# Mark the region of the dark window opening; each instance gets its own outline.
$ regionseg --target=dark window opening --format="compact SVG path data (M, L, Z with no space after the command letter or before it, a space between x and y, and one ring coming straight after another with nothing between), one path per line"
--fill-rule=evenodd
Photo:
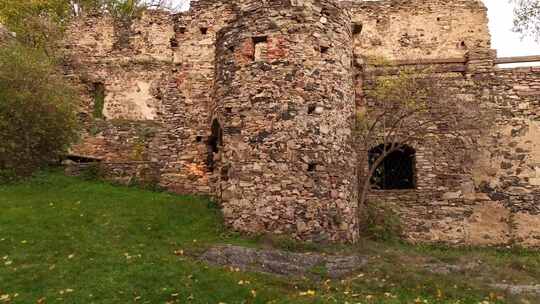
M467 48L465 41L461 41L459 44L459 47L465 49Z
M441 21L441 18L439 17L436 18L437 21Z
M308 170L308 172L312 172L316 171L316 169L317 165L314 163L309 163L308 166L307 172Z
M316 109L316 105L308 105L308 112L306 113L311 114L313 114L314 113Z
M255 36L257 37L252 37L253 45L254 45L253 50L252 60L259 60L266 57L265 56L267 49L268 37L266 36Z
M202 142L203 137L199 135L200 136L196 136L196 142Z
M206 35L208 32L208 28L204 27L202 27L201 26L200 31L202 35Z
M223 181L228 181L229 179L229 173L230 165L226 165L228 166L222 166L220 174L222 182Z
M353 29L352 31L353 35L357 35L361 34L361 33L363 29L363 25L360 23L356 23L353 25Z
M416 164L415 155L416 151L412 148L406 145L400 149L392 152L386 156L378 166L371 178L371 183L375 188L384 190L401 189L414 189L416 186L415 170ZM385 151L385 146L381 144L369 151L369 166L371 170L376 161L382 156ZM390 148L388 144L386 148Z
M211 130L211 135L208 140L208 155L207 164L210 171L214 171L215 167L215 156L219 151L222 145L223 133L222 129L217 119L214 119L212 123Z
M329 47L323 46L321 46L320 49L321 54L325 54L328 53Z
M92 84L92 88L91 91L94 103L93 113L93 117L96 118L104 118L103 113L105 101L106 94L105 93L105 86L102 82L97 82Z
M226 106L225 111L227 114L231 114L232 112L232 107L227 107Z
M88 164L97 163L101 162L101 159L87 156L76 155L70 154L65 156L65 159L76 163L83 164Z
M261 43L267 43L268 41L268 37L266 36L257 36L252 38L255 45Z
M181 34L185 34L186 32L186 27L180 26L178 27L176 27L175 31Z
M174 48L178 47L178 40L177 42L176 37L175 39L174 37L170 39L170 45L173 49Z

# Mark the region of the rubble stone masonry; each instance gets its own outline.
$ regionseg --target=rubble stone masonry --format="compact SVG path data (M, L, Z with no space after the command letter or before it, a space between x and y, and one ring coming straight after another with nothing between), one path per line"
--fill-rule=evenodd
M365 98L377 77L369 63L374 57L390 60L397 65L432 66L434 72L444 76L444 85L463 102L479 104L496 112L490 133L474 143L454 136L442 126L433 132L437 135L414 147L416 188L407 190L374 190L368 200L390 207L398 215L404 229L404 237L412 242L441 242L451 244L540 246L540 70L533 68L500 69L495 64L496 53L491 49L485 6L478 0L395 0L373 1L301 0L194 0L189 11L171 15L165 12L149 11L128 23L120 23L107 16L84 16L69 28L66 43L67 74L84 94L79 117L84 127L82 141L71 150L76 155L100 159L104 170L115 180L153 179L168 190L180 193L210 194L219 201L227 224L235 230L251 233L285 234L301 240L353 242L360 236L357 198L359 153L353 133L356 109L370 103ZM473 158L463 158L472 151Z
M266 2L245 0L237 9L239 18L219 33L217 44L217 64L213 116L223 133L219 139L219 173L217 192L223 205L224 219L236 229L257 232L263 231L322 241L353 241L358 237L355 170L349 165L355 162L352 133L355 109L352 63L352 36L349 14L334 2L325 0L309 2L270 1Z

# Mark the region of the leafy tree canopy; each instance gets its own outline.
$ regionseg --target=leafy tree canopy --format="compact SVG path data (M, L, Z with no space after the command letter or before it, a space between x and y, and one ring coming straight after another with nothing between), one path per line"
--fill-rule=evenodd
M17 34L18 40L30 47L48 49L49 53L56 48L56 42L60 39L64 26L72 19L80 16L87 12L98 12L110 14L116 18L123 20L133 18L140 14L144 9L151 8L174 9L172 2L167 0L48 0L0 0L0 23L6 25L9 29Z
M19 43L10 43L0 49L0 180L7 175L12 176L27 175L66 152L69 146L77 138L77 124L75 107L77 99L75 92L56 68L55 62L41 50L27 47Z
M0 24L4 24L11 31L16 33L16 41L9 41L0 46L0 181L7 176L18 176L30 174L67 151L70 145L77 137L77 129L76 108L78 104L77 94L63 76L61 70L59 46L65 26L73 19L90 12L106 13L125 21L135 17L145 8L164 8L167 3L163 0L0 0Z
M536 0L512 0L515 5L514 12L514 31L520 33L524 36L530 36L534 38L538 41L540 40L540 1Z

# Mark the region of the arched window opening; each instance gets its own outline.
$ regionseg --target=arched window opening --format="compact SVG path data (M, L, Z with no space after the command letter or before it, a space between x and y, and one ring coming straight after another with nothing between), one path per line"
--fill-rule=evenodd
M222 145L223 132L221 127L217 119L214 119L212 123L211 130L211 135L208 140L208 155L207 164L210 171L214 171L215 167L216 158L216 154L219 153L219 150Z
M384 190L401 189L414 189L416 186L415 170L416 164L415 155L416 151L411 147L405 145L399 149L388 154L377 167L371 178L371 183L375 188ZM372 168L377 161L383 154L385 150L385 145L382 144L369 150L369 167Z

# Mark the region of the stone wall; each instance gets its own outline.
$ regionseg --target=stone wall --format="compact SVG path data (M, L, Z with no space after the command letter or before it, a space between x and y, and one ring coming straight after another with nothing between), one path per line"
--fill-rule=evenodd
M540 72L536 68L503 70L494 68L495 52L491 50L485 7L477 0L430 0L339 1L327 0L201 0L193 2L189 11L174 15L150 11L130 22L118 22L107 16L85 16L69 27L66 43L67 75L82 91L83 101L79 116L83 127L82 141L72 149L73 154L98 158L111 179L124 182L149 176L166 189L180 193L212 194L221 202L226 222L234 229L246 232L286 234L299 239L321 241L354 241L358 238L357 173L358 149L352 144L355 108L366 104L365 94L379 75L369 70L372 57L383 58L398 64L424 65L431 62L449 90L465 103L479 103L497 112L491 132L476 142L453 137L443 125L416 147L416 188L409 190L375 190L369 197L370 201L390 205L402 221L406 238L413 242L441 242L455 244L540 246L540 189L539 121Z
M117 184L128 186L134 186L145 187L151 189L156 189L159 181L159 168L157 163L153 162L138 161L116 162L105 162L98 160L88 160L85 162L79 162L68 160L64 162L65 170L65 174L72 176L77 176L85 178L102 178Z
M198 1L193 3L190 11L173 16L174 28L175 33L171 43L174 54L174 64L173 73L163 81L161 89L163 96L162 101L163 105L161 114L159 118L164 127L160 140L158 157L162 165L161 183L164 187L180 193L210 193L210 186L209 182L210 174L207 163L208 157L208 142L210 134L210 110L212 102L212 89L214 81L215 49L217 32L234 18L230 6L230 1Z
M4 25L0 24L0 44L2 44L9 40L13 38L13 33L10 32Z
M81 143L73 147L73 153L102 158L106 160L133 160L129 155L134 145L144 145L147 149L145 159L151 159L150 144L160 126L157 117L161 107L161 101L159 95L160 80L169 73L172 62L172 50L166 51L164 44L169 42L165 40L164 35L172 36L172 22L168 21L166 13L151 12L133 21L128 30L120 30L118 24L109 16L88 16L79 19L67 29L67 38L65 43L67 68L66 73L80 89L82 100L79 117L84 127ZM119 45L118 41L127 38L127 43ZM120 35L127 36L122 39Z
M480 0L384 0L382 1L347 1L343 4L351 9L356 30L355 41L355 54L371 57L380 57L390 60L438 59L453 58L463 58L468 50L480 48L490 48L490 35L488 27L487 10Z
M350 166L355 160L351 132L354 121L354 97L352 73L352 37L349 14L331 0L309 1L245 1L237 9L239 18L219 33L218 41L214 115L217 141L216 168L219 178L217 191L222 205L225 221L237 230L255 233L267 232L288 235L305 240L328 241L355 241L358 236L355 169Z
M472 139L456 137L447 127L455 124L443 121L439 121L420 141L413 143L407 143L415 150L414 167L414 189L394 190L371 190L367 203L372 207L384 206L397 213L403 226L405 236L411 242L442 242L458 244L466 243L466 234L463 223L469 212L469 200L475 200L474 187L472 181L469 155L473 152ZM437 81L445 83L441 86L451 91L452 98L456 98L461 102L476 102L477 84L461 72L453 72L454 66L437 65L428 68L441 71L437 76ZM389 77L388 73L392 74L395 69L382 70L378 73L371 72L369 67L363 75L363 100L357 103L370 109L369 91L373 89L373 85L382 77ZM368 163L364 163L364 172L367 172ZM367 154L368 150L359 152ZM464 128L460 133L466 133Z
M485 90L491 90L493 108L497 109L498 115L491 136L483 142L485 148L476 165L474 172L474 180L480 191L486 194L486 199L495 203L507 214L506 220L509 224L509 242L515 243L526 246L540 246L540 189L540 68L527 68L497 69L491 74L478 75L478 81L482 82Z
M494 118L490 131L476 142L454 138L442 129L434 136L416 146L416 167L417 187L410 190L374 190L369 197L371 204L389 206L396 212L403 225L405 237L412 242L439 242L460 245L503 245L540 246L540 238L538 226L540 219L539 212L538 155L540 139L538 135L539 83L540 70L532 68L498 69L492 66L489 72L471 70L466 73L445 73L446 88L455 92L462 101L478 103L489 109ZM363 85L364 90L369 90L372 83L367 76ZM458 158L469 153L471 158Z
M68 72L83 94L80 116L84 129L81 142L72 148L72 154L99 158L108 163L106 171L114 172L111 176L114 180L129 179L133 169L125 170L129 162L134 162L132 167L137 168L140 161L158 164L158 179L162 187L181 193L209 193L207 173L204 160L206 156L207 110L205 105L209 102L194 94L207 91L205 87L211 86L211 78L204 83L196 82L204 77L198 66L189 67L190 62L178 62L177 49L181 46L185 54L190 50L197 55L200 37L179 34L178 21L167 12L149 11L128 23L120 23L108 16L85 16L69 27L66 44L68 67ZM190 80L184 81L185 71L191 71L190 79L195 79L190 86ZM208 57L202 60L207 66L214 67ZM190 18L188 13L175 18ZM213 75L213 69L205 74ZM102 94L100 103L99 90ZM121 177L122 172L127 176Z

